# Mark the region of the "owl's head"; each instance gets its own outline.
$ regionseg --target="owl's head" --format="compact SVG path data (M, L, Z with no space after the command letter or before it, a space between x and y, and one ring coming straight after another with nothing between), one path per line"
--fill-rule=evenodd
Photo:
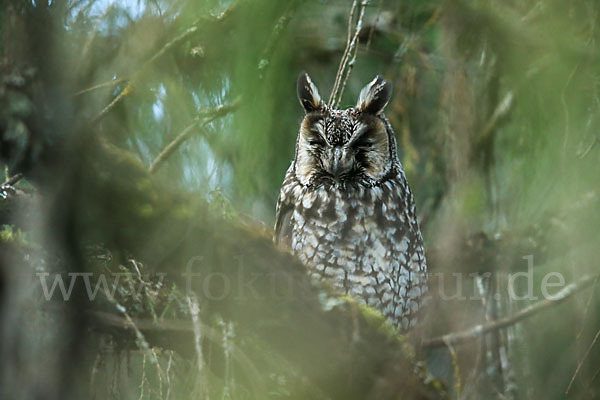
M345 110L331 109L321 98L316 87L305 72L298 77L297 89L298 97L306 113L301 125L296 147L295 174L302 184L317 186L324 184L373 184L384 178L392 169L397 159L395 147L395 140L389 123L382 113L391 96L392 88L390 83L378 77L365 86L360 93L356 106Z

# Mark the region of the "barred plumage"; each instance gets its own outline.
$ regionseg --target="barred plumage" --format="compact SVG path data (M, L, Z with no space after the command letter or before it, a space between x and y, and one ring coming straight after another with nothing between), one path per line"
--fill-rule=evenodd
M315 86L306 74L301 74L298 83L298 96L307 114L302 122L296 146L296 156L286 174L278 200L275 231L277 241L288 244L315 277L328 280L334 287L363 301L370 306L375 307L400 328L405 330L414 325L422 297L427 290L426 267L423 243L416 216L414 201L396 152L396 143L391 125L382 112L391 95L391 84L378 77L362 90L356 107L345 110L333 110L323 103Z

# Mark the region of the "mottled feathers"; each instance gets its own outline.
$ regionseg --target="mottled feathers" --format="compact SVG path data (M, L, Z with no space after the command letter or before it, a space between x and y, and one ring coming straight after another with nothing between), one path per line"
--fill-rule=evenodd
M344 110L331 109L322 100L317 89L307 74L300 74L297 87L298 97L306 113L301 123L297 141L295 157L287 172L281 189L277 207L275 238L277 242L288 245L308 268L312 276L329 281L339 291L353 296L380 311L401 329L407 329L415 324L422 297L427 290L426 265L422 238L417 221L414 201L398 158L393 130L382 112L391 97L391 84L378 76L361 91L356 107Z

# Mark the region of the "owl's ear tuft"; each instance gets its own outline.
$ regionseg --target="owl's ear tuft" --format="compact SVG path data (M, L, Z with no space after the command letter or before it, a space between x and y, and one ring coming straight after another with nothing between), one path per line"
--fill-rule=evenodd
M356 107L359 111L376 115L383 111L383 110L391 98L392 90L392 85L381 77L379 75L362 89L359 96Z
M324 105L322 100L317 89L306 72L302 72L298 77L297 86L297 94L300 102L307 113L318 110Z

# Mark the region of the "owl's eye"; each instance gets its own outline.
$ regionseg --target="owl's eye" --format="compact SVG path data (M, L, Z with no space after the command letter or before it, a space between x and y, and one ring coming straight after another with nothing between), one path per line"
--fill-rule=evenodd
M324 146L325 144L325 142L321 136L315 135L316 136L311 136L308 140L309 145L314 146Z
M373 138L368 134L364 134L355 142L354 143L354 147L357 148L371 148L374 146L375 142L374 138Z

